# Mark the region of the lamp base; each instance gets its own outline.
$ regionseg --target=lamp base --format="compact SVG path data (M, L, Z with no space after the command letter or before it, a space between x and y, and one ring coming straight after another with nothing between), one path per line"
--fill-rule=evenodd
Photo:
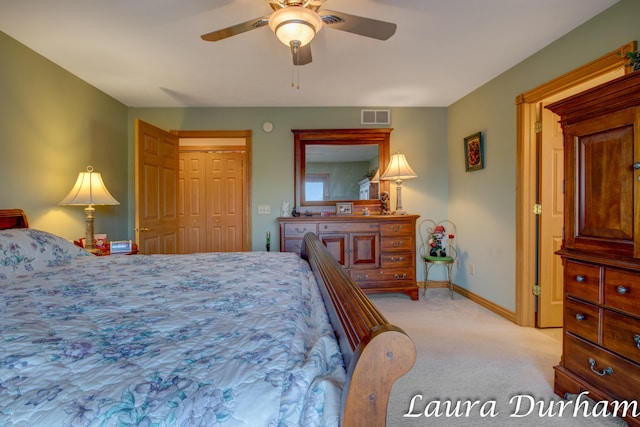
M94 225L95 209L93 205L89 205L84 209L85 213L85 249L89 252L95 252L94 229Z

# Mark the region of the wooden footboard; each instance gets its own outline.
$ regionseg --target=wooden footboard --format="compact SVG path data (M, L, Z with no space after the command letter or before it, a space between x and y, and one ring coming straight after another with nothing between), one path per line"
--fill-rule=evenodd
M308 233L305 237L301 256L309 262L319 285L329 317L335 331L347 370L347 379L342 396L342 427L364 426L369 427L385 426L388 400L393 383L412 368L416 358L415 345L411 339L402 329L390 324L313 233Z

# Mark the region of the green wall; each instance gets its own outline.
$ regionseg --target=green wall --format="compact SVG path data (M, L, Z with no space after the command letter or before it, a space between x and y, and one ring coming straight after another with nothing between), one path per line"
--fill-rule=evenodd
M541 85L616 49L627 42L640 39L638 20L640 13L640 0L622 0L615 5L450 106L448 110L449 177L448 196L449 215L457 224L462 257L461 268L455 270L455 283L509 310L515 310L516 151L516 96ZM463 163L463 138L480 130L485 138L486 168L466 174ZM475 264L475 275L468 275L468 264Z
M122 205L111 207L96 207L96 232L107 232L109 239L123 239L128 236L127 201L130 188L127 178L127 107L103 93L9 37L0 31L0 155L0 208L21 208L26 211L32 227L48 230L69 239L75 239L84 236L84 213L82 207L57 205L71 189L79 173L91 165L101 173L108 189Z
M293 135L290 129L341 128L360 128L360 108L317 108L311 107L261 108L129 108L130 142L130 167L133 172L134 134L135 119L140 119L166 130L252 130L252 250L263 250L265 246L265 237L267 230L274 236L279 236L277 220L282 203L288 200L293 207L294 192L293 161ZM403 207L409 212L418 214L422 217L444 218L447 214L447 108L392 108L391 113L391 152L402 151L418 175L416 179L403 181ZM257 215L257 205L271 205L271 215ZM266 120L274 124L273 132L263 132L262 125ZM391 184L392 207L395 206L395 184ZM279 250L279 241L272 238L272 250ZM420 263L418 270L424 278L423 267ZM133 194L130 193L130 207L133 206ZM133 210L129 215L133 221Z

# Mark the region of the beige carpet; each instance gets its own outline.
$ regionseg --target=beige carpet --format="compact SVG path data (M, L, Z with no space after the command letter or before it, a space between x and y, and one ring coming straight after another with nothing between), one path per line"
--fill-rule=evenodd
M390 400L387 419L388 426L527 426L623 426L627 424L613 417L594 417L594 406L586 410L588 416L584 416L585 405L575 405L583 400L572 399L574 403L566 407L562 416L558 414L560 398L553 393L553 366L558 363L561 353L561 343L557 334L545 333L533 328L520 327L459 295L452 300L447 289L429 289L425 299L420 292L420 301L412 301L402 295L372 295L371 299L391 322L402 328L416 343L418 358L412 370L394 384ZM420 415L415 417L403 416L406 414ZM450 413L446 414L449 405Z

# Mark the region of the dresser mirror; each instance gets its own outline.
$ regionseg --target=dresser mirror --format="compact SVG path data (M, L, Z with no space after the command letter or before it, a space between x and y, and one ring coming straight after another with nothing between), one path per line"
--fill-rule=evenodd
M380 181L379 177L389 161L389 142L391 129L332 129L310 130L291 130L294 134L295 184L295 209L303 214L326 212L335 212L336 203L353 203L353 214L360 214L365 207L373 214L378 213L380 206L380 192L389 190L389 181Z

